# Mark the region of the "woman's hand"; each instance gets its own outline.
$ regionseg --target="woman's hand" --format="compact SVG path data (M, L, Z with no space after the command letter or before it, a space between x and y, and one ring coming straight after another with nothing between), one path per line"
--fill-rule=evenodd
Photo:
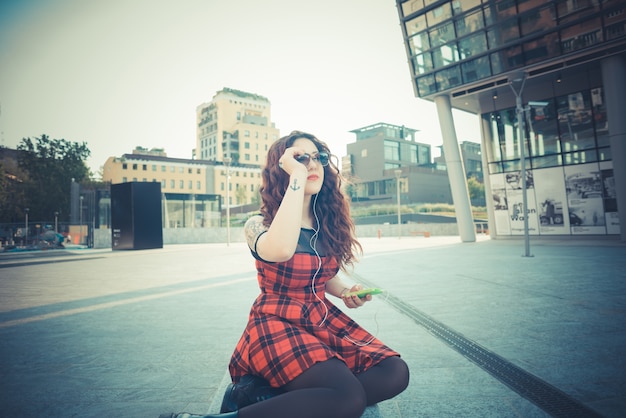
M369 294L362 298L358 296L354 295L349 297L348 293L357 291L363 288L360 284L356 284L350 289L346 289L341 293L341 297L347 307L352 309L357 308L364 305L368 301L372 301L372 295Z
M306 176L308 172L308 167L301 163L296 160L296 157L305 154L305 150L299 147L290 147L285 150L283 154L279 160L279 167L283 169L287 173L291 175L295 173L299 170Z

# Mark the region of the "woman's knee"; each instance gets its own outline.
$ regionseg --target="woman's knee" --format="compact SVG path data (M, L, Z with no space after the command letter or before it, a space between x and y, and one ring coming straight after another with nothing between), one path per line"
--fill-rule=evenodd
M394 387L394 392L398 394L405 390L408 386L409 382L410 374L408 366L404 360L399 357L390 357L381 362L387 373L389 384Z

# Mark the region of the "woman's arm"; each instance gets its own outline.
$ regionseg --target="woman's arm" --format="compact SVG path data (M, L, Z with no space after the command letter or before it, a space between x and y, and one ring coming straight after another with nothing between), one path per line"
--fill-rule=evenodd
M272 262L287 261L292 257L296 249L302 221L304 202L304 189L306 184L308 173L307 167L295 160L294 156L304 152L298 148L291 147L286 150L280 160L283 170L289 174L289 182L282 201L271 224L261 236L257 235L255 239L257 254L264 260Z

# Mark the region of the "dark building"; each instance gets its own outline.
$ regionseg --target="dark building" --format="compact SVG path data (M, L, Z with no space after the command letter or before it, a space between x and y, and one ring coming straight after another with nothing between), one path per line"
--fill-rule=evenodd
M396 0L415 94L436 104L443 136L445 155L459 152L451 110L455 108L478 114L481 120L482 154L491 235L495 237L527 234L576 236L593 235L626 237L626 97L626 2L617 0L548 1L544 0ZM462 187L457 169L454 174L449 170L457 214L461 203L460 229L466 223Z

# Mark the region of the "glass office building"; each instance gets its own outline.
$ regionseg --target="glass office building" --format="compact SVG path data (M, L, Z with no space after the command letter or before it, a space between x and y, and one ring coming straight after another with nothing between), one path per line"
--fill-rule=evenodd
M622 0L406 0L397 3L415 96L437 103L445 146L458 147L450 113L453 108L475 113L481 117L483 160L491 234L496 237L520 235L526 232L535 235L594 235L617 236L626 241L626 220L626 117L626 2ZM526 185L526 209L523 203L522 183Z

